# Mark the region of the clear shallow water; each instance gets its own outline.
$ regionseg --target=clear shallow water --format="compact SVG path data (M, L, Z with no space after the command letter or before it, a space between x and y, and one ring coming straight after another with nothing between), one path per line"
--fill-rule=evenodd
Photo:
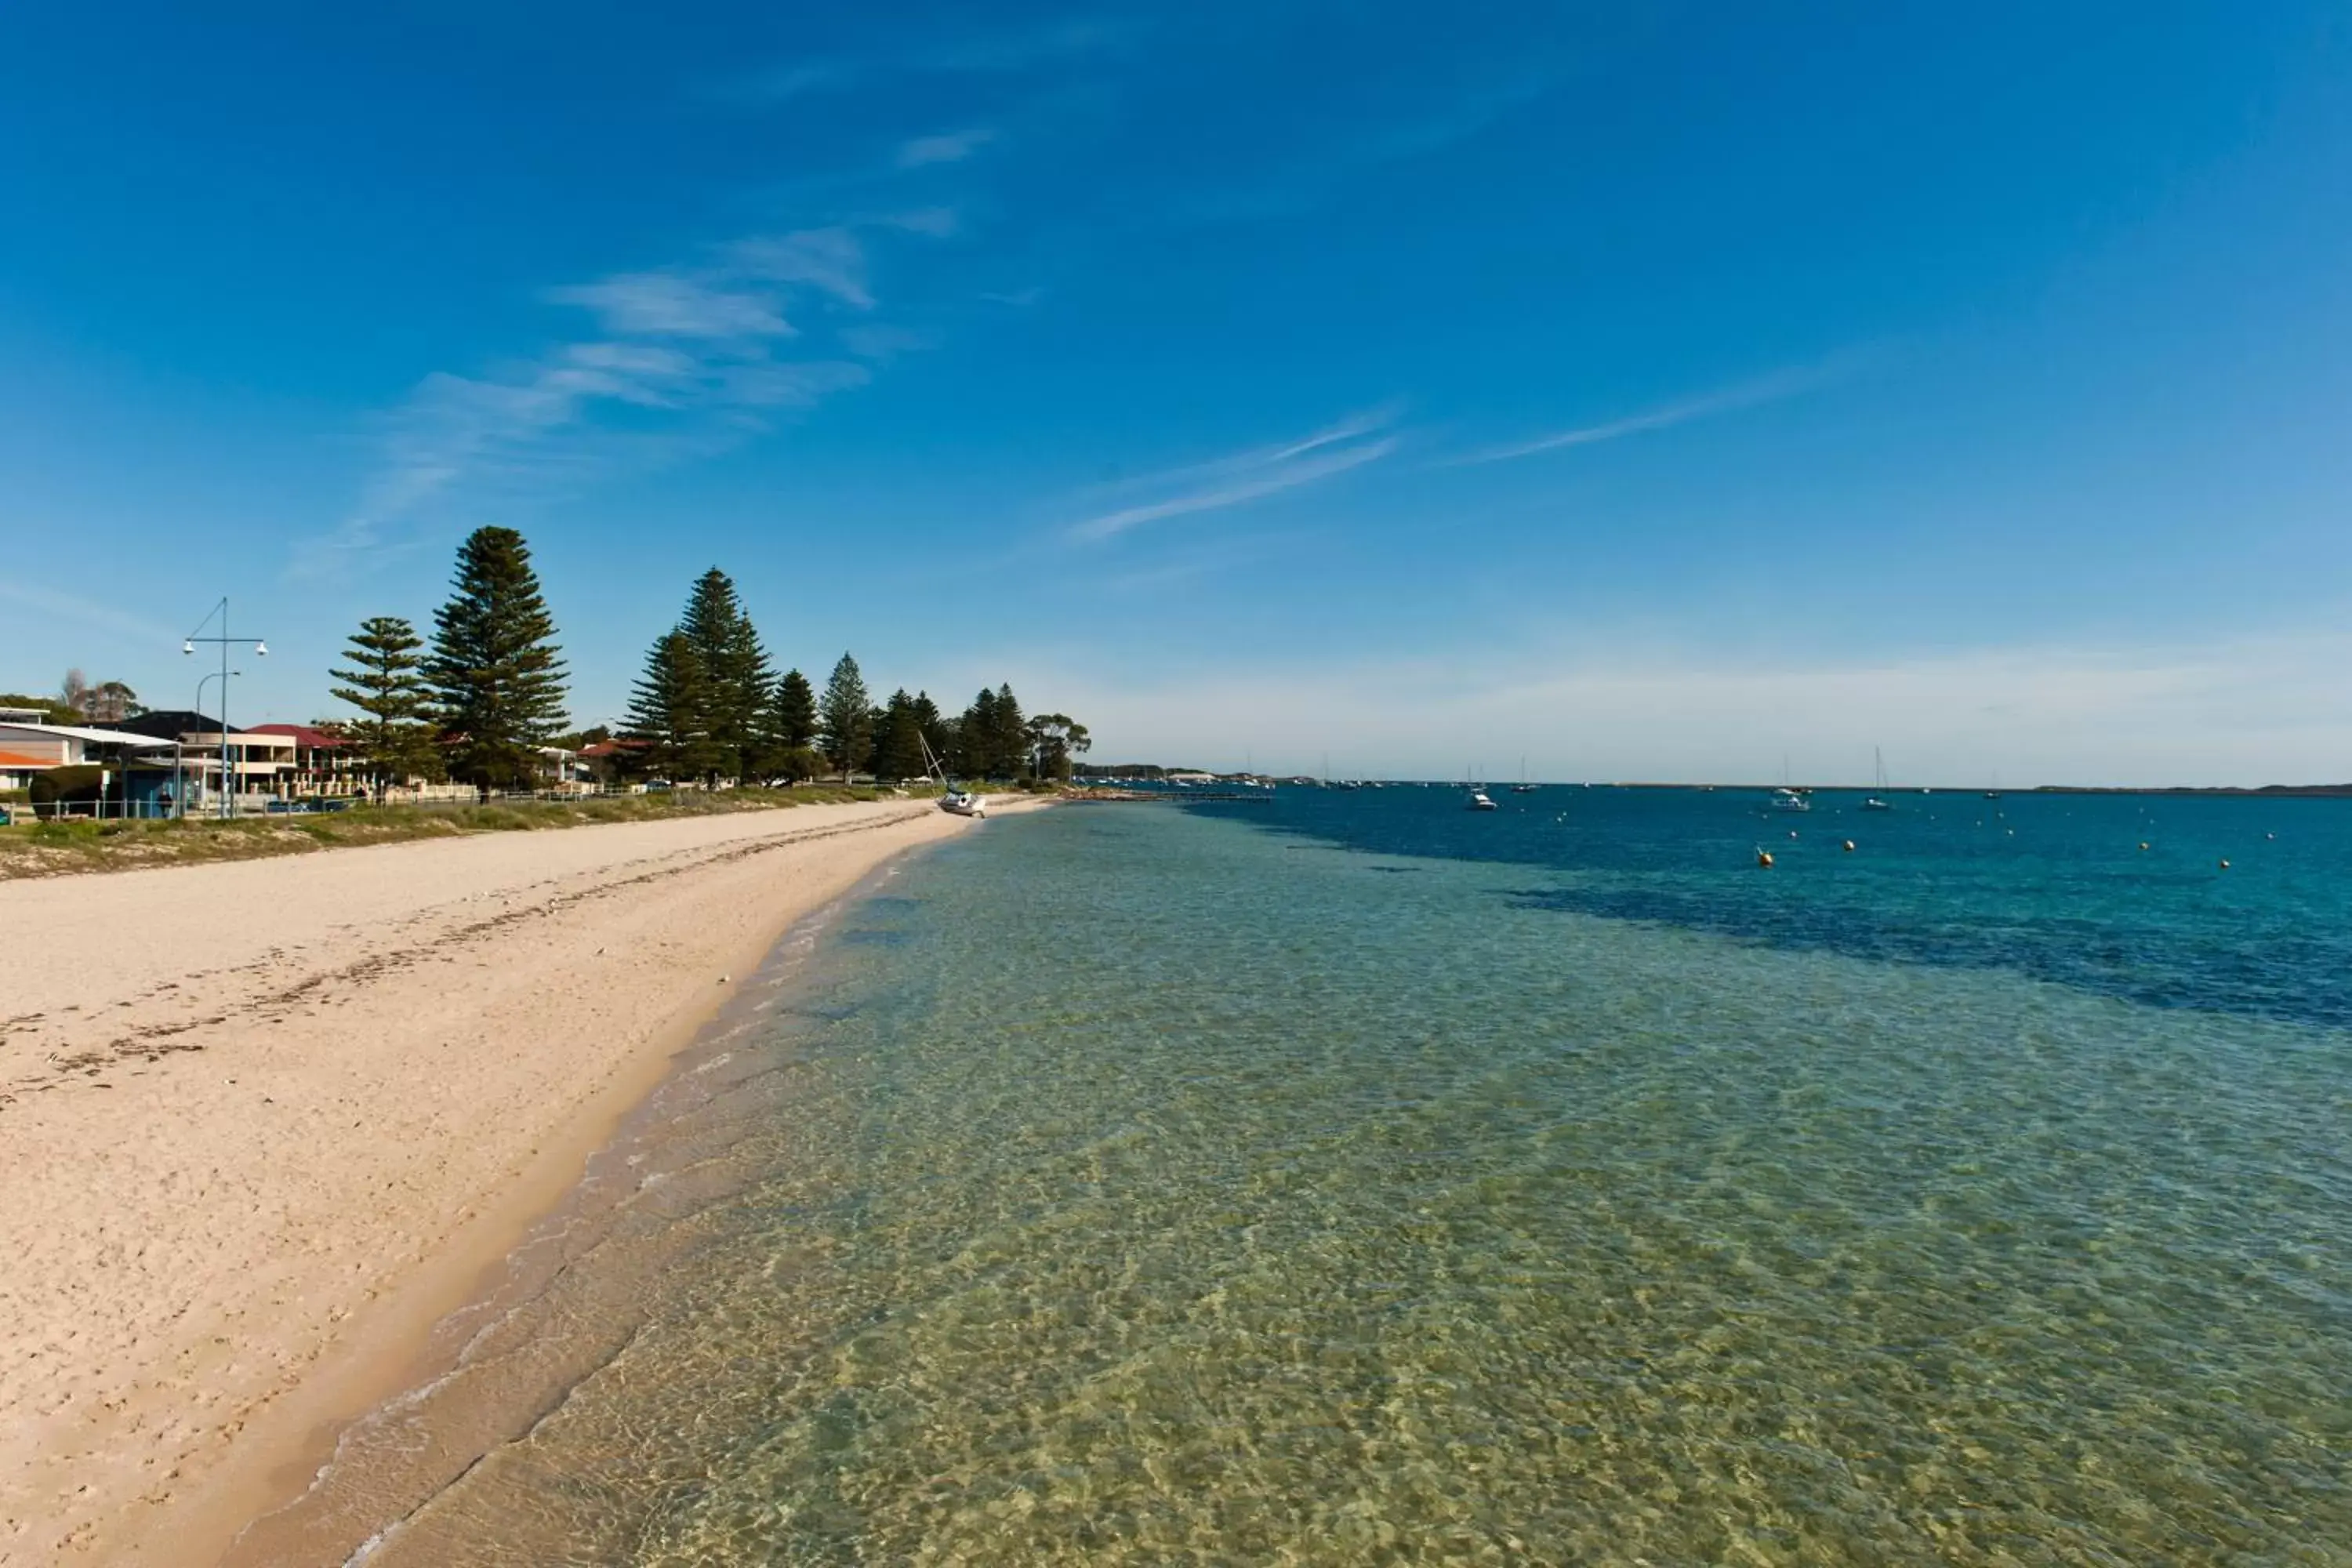
M554 1279L478 1341L468 1373L541 1418L437 1493L371 1555L373 1563L1754 1562L2352 1562L2352 1048L2327 944L2345 941L2351 811L2294 802L2182 827L2157 861L2103 844L2142 802L2089 802L2121 817L2017 825L2034 899L2005 889L2006 830L1833 852L1858 826L1815 813L1773 874L1745 869L1769 822L1727 797L1514 796L1528 810L1474 819L1439 792L1381 792L1211 813L1114 806L998 822L910 868L737 1019L690 1100L604 1178L619 1207L564 1238ZM464 1417L428 1400L389 1421L384 1447L415 1452ZM2250 938L2319 917L2313 964ZM2198 870L2203 831L2242 846L2227 883ZM342 1479L366 1500L365 1458Z

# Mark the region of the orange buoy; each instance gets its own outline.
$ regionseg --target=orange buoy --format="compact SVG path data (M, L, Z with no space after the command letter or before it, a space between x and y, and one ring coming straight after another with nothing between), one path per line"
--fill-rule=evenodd
M1775 863L1771 853L1759 849L1757 856L1757 864L1759 868L1771 868Z

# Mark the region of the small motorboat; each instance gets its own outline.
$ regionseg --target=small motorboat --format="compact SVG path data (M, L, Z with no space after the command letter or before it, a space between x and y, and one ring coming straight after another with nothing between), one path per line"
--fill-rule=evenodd
M1884 812L1893 810L1891 804L1874 795L1866 798L1862 805L1862 810Z
M1794 789L1783 786L1775 790L1771 801L1771 809L1779 812L1800 813L1811 812L1811 804L1805 795Z
M1497 805L1485 791L1478 789L1474 789L1469 792L1467 809L1474 811L1494 811L1499 809Z

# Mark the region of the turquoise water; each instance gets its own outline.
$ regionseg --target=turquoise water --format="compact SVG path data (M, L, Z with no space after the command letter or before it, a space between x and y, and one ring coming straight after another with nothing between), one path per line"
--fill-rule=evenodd
M327 1491L344 1520L406 1517L372 1547L371 1563L2352 1563L2352 1043L2346 1007L2352 814L2338 803L1946 800L1869 820L1824 809L1790 826L1730 796L1549 792L1475 818L1439 791L1316 796L1221 812L1097 806L996 822L923 859L803 942L598 1176L605 1206L547 1238L549 1266L482 1326L460 1376L359 1433ZM1775 871L1752 869L1753 847L1777 833ZM446 1447L446 1472L397 1469Z

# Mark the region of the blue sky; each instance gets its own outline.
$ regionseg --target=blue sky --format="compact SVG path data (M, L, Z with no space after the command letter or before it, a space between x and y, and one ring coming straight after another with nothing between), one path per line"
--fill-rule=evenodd
M2352 26L2334 5L1729 7L1399 5L799 6L16 7L0 35L0 689L52 689L68 664L184 707L197 674L177 641L223 592L273 651L237 684L234 721L327 715L324 668L362 616L430 616L464 531L499 521L530 538L571 662L582 722L618 713L642 654L709 563L735 575L778 657L820 674L845 646L880 687L920 684L957 701L995 679L1094 724L1101 755L1371 773L1679 778L1868 777L1874 744L1909 782L2235 782L2352 776Z

